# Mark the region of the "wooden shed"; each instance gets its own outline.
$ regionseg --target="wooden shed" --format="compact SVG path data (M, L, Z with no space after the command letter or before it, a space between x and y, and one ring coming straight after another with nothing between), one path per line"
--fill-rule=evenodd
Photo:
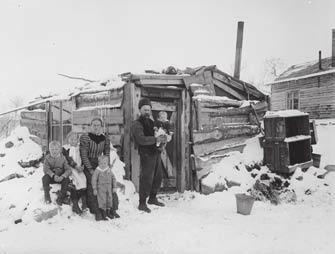
M143 97L149 98L152 102L152 114L155 119L159 111L167 111L174 133L172 141L167 145L166 152L162 154L164 173L162 186L164 190L174 191L199 190L199 179L208 173L208 165L230 151L235 150L243 150L246 140L260 131L259 122L267 109L266 96L250 84L234 78L212 66L205 66L194 69L188 69L175 75L163 74L136 74L128 73L120 75L118 79L108 80L101 82L89 83L84 87L66 96L45 98L39 101L35 101L29 109L21 112L22 120L22 125L28 126L31 132L40 138L39 142L45 145L51 140L63 141L68 132L72 130L81 133L87 131L92 118L98 116L104 120L104 130L109 136L114 147L118 148L121 159L125 162L127 180L131 179L138 189L140 166L139 156L131 132L132 121L139 116L138 102Z

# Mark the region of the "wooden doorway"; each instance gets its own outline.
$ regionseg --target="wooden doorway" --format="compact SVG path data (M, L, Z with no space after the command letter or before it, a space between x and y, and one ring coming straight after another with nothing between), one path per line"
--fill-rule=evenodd
M177 179L180 174L181 168L180 158L181 150L181 144L180 140L181 132L181 123L180 125L181 117L181 98L179 90L165 88L164 91L151 88L143 88L142 93L142 97L146 97L150 99L152 104L152 115L155 121L158 117L158 113L161 111L167 112L168 118L170 122L171 128L170 132L173 132L172 138L170 142L166 146L164 150L161 155L162 159L163 179L161 187L161 191L165 192L168 191L176 191L177 189L178 180Z

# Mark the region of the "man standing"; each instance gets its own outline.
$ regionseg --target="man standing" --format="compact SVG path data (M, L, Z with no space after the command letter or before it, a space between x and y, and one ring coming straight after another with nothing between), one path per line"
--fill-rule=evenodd
M150 100L146 98L142 98L139 103L140 117L132 123L132 132L139 151L141 167L140 171L139 188L139 204L138 209L149 213L152 211L147 207L146 200L149 196L148 203L159 206L164 206L164 204L158 201L156 196L162 181L162 164L160 150L156 147L156 142L166 143L166 136L162 135L156 138L154 135L154 121L150 118L151 114L151 104Z

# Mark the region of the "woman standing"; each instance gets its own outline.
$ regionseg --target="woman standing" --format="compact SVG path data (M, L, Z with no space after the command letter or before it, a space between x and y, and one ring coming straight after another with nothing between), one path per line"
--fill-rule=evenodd
M94 196L91 182L92 176L94 172L98 165L98 157L102 155L110 156L110 141L108 137L102 133L102 127L103 123L100 118L94 118L91 122L91 131L82 135L80 138L80 154L82 162L84 166L84 172L86 176L87 182L87 204L90 212L95 214L96 220L101 220L101 214L98 208L98 204L96 196Z

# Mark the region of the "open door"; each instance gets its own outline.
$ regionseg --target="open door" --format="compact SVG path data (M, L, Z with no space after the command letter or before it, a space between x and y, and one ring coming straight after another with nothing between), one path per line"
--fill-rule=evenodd
M161 154L162 159L163 177L161 191L177 191L177 181L178 173L180 170L181 165L180 160L180 155L181 149L180 144L180 121L181 117L180 110L180 98L179 91L173 91L176 93L170 93L165 94L171 96L146 96L151 100L152 106L152 115L155 121L158 117L158 113L161 111L167 112L168 118L170 122L171 128L170 132L173 132L172 138L170 142L166 146L165 150ZM162 91L159 92L162 93Z

